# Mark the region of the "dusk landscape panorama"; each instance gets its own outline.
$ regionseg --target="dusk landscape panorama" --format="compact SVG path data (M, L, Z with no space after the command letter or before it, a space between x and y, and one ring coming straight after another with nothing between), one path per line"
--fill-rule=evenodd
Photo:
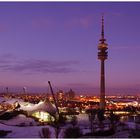
M49 139L75 138L85 139L90 138L94 139L98 138L102 139L125 138L140 138L140 46L140 2L125 2L77 1L57 1L41 1L21 1L11 1L3 2L0 2L0 138L8 139L11 138L26 139L35 138L40 139L44 138Z

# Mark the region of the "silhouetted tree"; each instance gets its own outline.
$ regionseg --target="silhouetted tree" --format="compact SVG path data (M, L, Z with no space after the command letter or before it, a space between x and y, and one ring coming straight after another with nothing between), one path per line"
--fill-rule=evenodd
M50 138L51 133L49 129L50 128L42 128L40 133L39 131L40 138Z
M130 132L129 138L140 138L140 128L136 126L136 128L135 129L131 129L129 132Z
M73 126L74 128L77 123L77 118L74 114L72 117L71 123Z
M0 130L0 138L3 138L7 136L9 132L10 133L13 131L9 130L11 131L7 130L9 131L5 130Z
M110 113L110 117L109 117L111 124L111 128L114 129L115 129L115 125L119 120L119 116L114 114L112 110Z
M97 110L95 109L89 109L87 110L86 111L87 115L88 113L90 123L91 127L90 125L91 130L91 134L94 130L93 127L93 122L95 118L95 116L97 112Z
M66 117L64 115L60 114L59 117L58 124L60 125L64 125L66 121Z
M64 138L78 138L82 137L82 133L79 127L73 127L75 128L70 127L66 129L64 133Z
M57 115L59 116L55 116L55 120L54 125L56 133L56 137L57 139L60 131L60 126L65 124L66 118L61 114Z
M100 125L99 123L101 129L102 128L104 127L102 122L104 121L102 120L105 120L104 114L104 110L100 109L99 109L97 113L97 116L99 120Z

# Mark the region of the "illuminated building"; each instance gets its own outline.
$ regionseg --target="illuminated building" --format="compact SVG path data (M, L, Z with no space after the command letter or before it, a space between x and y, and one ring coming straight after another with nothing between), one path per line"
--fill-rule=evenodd
M55 121L54 117L52 116L47 112L42 111L39 111L35 112L31 115L36 118L41 122L51 122Z
M54 116L56 112L56 108L54 106L50 101L46 99L45 101L41 101L37 104L33 104L29 103L25 105L21 104L20 103L21 107L20 109L26 111L29 116L32 116L36 118L41 122L47 122L54 121L54 117L52 116Z

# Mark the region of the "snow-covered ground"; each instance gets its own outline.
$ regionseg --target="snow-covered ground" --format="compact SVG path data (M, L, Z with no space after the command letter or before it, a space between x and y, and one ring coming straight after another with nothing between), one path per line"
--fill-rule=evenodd
M53 127L47 126L32 126L24 127L8 126L6 125L0 124L0 130L2 130L13 131L7 135L6 138L40 138L39 132L41 132L41 129L45 127L45 128L49 128L49 129L51 132L51 138L55 138L55 129Z
M9 120L0 120L0 130L13 131L7 135L6 138L40 138L40 133L42 128L49 128L49 129L51 132L51 138L56 138L55 133L55 128L48 125L41 126L37 126L37 124L33 119L28 117L28 118L24 115L21 114ZM85 114L81 114L79 115L78 116L78 124L77 124L82 130L82 131L84 134L90 132L88 120L88 116ZM60 128L59 138L63 138L64 132L66 128L72 126L71 124L68 124ZM18 126L21 125L22 125L22 127ZM32 125L32 126L29 125L33 124ZM24 125L26 126L23 126Z
M41 126L36 126L36 122L34 120L23 115L18 115L18 116L14 118L7 121L0 121L0 130L13 131L7 135L6 138L40 138L41 129L45 127L45 128L49 128L49 129L51 132L50 138L56 138L55 128L51 126L47 125ZM118 126L118 129L114 135L110 136L107 137L110 138L129 138L129 133L128 129L134 129L135 127L135 123L127 123L126 122L125 127L129 128L123 130L124 126L123 127L119 126L121 127ZM79 115L78 116L78 124L77 124L81 129L83 133L83 134L90 133L90 131L91 131L89 127L90 125L88 121L88 116L85 114L81 114ZM70 126L72 125L70 124L68 124L60 128L59 136L58 136L59 138L63 138L65 129ZM16 125L24 123L28 126L19 127L14 125ZM31 122L33 126L29 126L30 124Z
M19 115L9 120L0 120L0 123L12 126L21 125L21 124L26 126L33 125L34 125L34 126L38 124L34 121L35 120L29 117L28 118L24 115L23 114L19 114Z

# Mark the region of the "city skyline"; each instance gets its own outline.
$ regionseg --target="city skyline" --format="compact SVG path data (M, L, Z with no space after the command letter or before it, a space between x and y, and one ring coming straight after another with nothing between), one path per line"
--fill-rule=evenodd
M136 93L140 92L140 80L139 76L140 72L140 68L139 61L140 57L139 52L140 48L139 35L140 35L139 28L140 21L139 17L140 13L140 2L11 2L1 2L0 5L0 78L1 76L0 84L1 88L6 87L21 87L25 86L31 88L35 87L39 89L48 86L47 82L51 81L54 88L60 88L69 90L69 88L81 92L87 92L89 93L98 92L100 80L100 65L97 56L97 47L99 42L101 30L101 19L102 13L104 13L105 23L105 35L109 48L109 55L108 60L106 63L106 85L108 93L113 93L112 89L116 89L128 92Z

